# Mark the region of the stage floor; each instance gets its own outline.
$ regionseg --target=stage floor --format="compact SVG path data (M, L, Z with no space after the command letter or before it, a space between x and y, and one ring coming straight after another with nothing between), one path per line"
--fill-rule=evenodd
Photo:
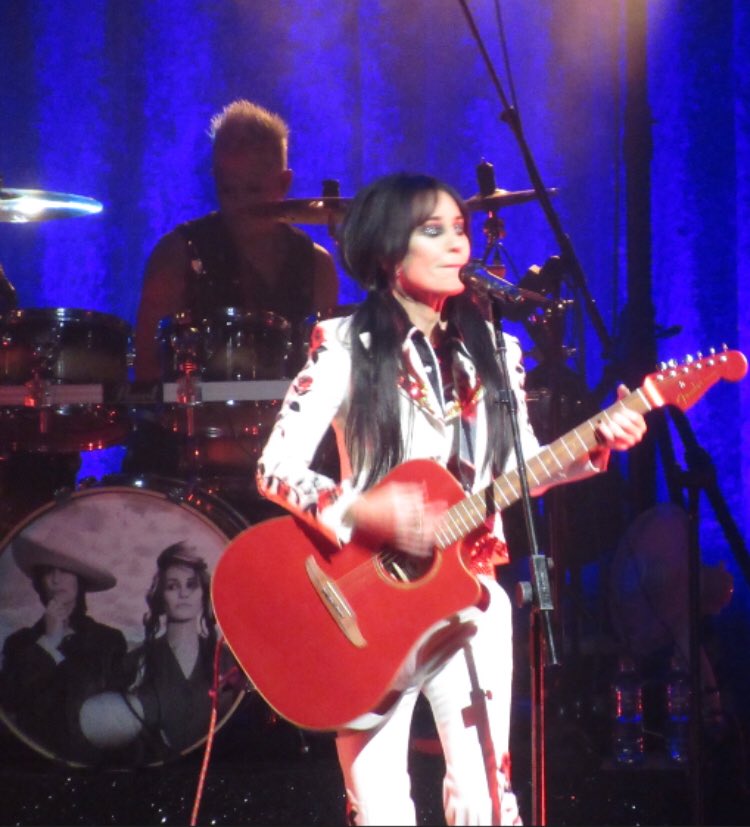
M248 695L217 734L200 802L198 825L346 825L345 800L332 735L303 733L282 720L275 720L257 696ZM0 825L189 825L203 761L202 747L171 763L128 770L70 767L42 756L3 728L0 733ZM693 823L687 772L652 760L636 771L616 768L591 750L590 735L571 723L556 720L548 720L547 779L547 823L558 825L668 825ZM443 762L428 719L418 710L410 760L419 825L444 825L441 801ZM733 762L725 772L713 754L705 774L706 790L703 825L750 824L750 797ZM531 785L528 732L522 722L514 729L513 756L514 782L525 823L531 823Z

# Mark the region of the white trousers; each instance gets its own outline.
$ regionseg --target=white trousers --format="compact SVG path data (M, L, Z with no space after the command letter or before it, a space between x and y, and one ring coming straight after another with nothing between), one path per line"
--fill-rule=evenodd
M414 665L407 677L408 686L383 722L373 730L345 730L337 735L337 750L346 788L350 823L362 825L416 825L416 816L408 768L410 731L413 712L419 693L424 693L431 707L446 763L443 793L446 822L450 825L490 825L519 823L515 797L510 790L508 754L512 671L512 611L507 593L491 577L479 577L491 596L486 610L472 608L460 614L462 627L477 629L440 667L426 674Z

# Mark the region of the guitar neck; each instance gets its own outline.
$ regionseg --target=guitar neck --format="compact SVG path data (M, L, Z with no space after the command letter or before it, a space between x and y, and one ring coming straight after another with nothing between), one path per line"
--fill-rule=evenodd
M559 480L571 463L584 457L597 446L596 429L601 422L611 419L613 413L618 410L629 409L644 414L661 403L653 393L650 401L645 386L632 392L546 446L525 463L526 474L532 488L541 488ZM493 511L504 509L520 499L522 492L519 470L515 468L494 479L490 485L478 492L469 496L449 509L443 518L436 535L438 548L443 549L460 540L481 526Z

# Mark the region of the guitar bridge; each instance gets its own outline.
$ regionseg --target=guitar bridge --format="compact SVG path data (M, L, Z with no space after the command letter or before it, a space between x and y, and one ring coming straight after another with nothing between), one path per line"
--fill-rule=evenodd
M305 568L311 582L326 608L333 619L350 642L359 648L363 648L368 645L359 628L355 614L350 605L334 581L326 577L313 556L309 556L305 562Z

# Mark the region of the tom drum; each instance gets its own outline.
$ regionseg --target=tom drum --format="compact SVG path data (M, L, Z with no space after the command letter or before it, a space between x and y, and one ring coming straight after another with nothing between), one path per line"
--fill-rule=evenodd
M127 367L131 330L126 322L114 316L94 311L64 308L14 309L0 319L0 394L12 401L0 407L0 448L7 451L27 451L62 452L98 449L124 442L128 429L127 411L118 406L105 404L103 387L127 382Z
M159 327L162 373L165 382L179 382L187 376L194 377L204 390L194 404L177 403L165 406L162 423L171 431L183 437L179 472L187 477L209 480L221 491L222 487L245 491L252 487L256 462L279 410L283 392L250 401L243 398L242 389L252 383L263 385L266 380L286 380L291 374L293 346L292 325L284 318L272 312L253 312L224 307L196 320L185 312L162 320ZM205 383L222 384L223 401L209 401Z

